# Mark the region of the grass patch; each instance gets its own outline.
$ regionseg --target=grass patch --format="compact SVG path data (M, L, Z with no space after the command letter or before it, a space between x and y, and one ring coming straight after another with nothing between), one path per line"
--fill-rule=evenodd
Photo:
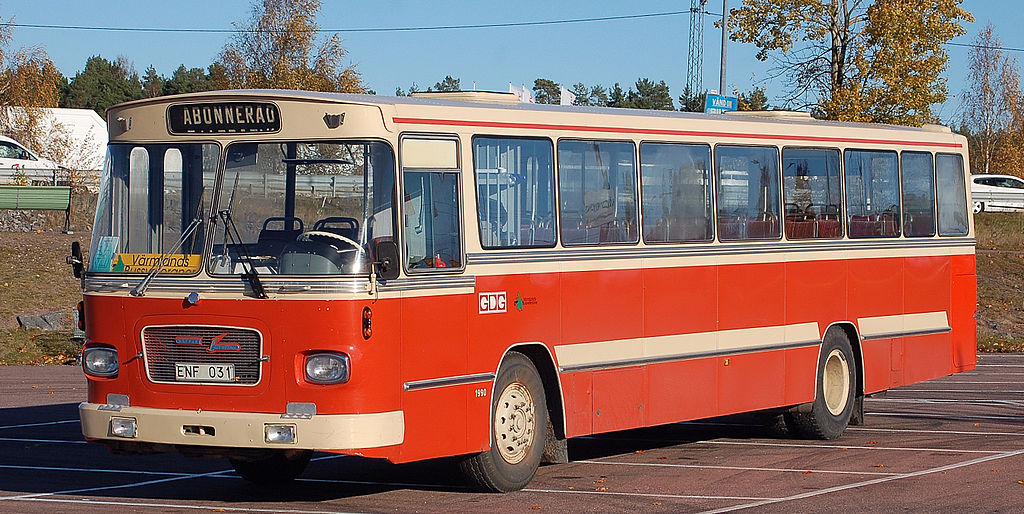
M71 331L46 331L18 329L14 330L0 330L0 365L15 365L54 364L58 365L75 364L81 348L81 343L71 340Z
M982 353L1009 353L1024 352L1024 339L1006 337L999 334L984 331L979 329L977 340L978 344L978 351Z

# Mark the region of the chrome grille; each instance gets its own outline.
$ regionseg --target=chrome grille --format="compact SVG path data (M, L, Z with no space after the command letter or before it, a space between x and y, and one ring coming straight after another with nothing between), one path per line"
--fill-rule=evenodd
M262 348L262 336L258 331L246 328L185 325L187 326L154 326L144 328L142 333L145 362L150 379L154 382L167 383L186 383L175 381L175 363L228 364L234 364L236 381L222 385L249 385L258 383L260 379ZM239 351L226 351L222 348L233 348L236 344ZM215 351L210 351L211 345L216 340Z

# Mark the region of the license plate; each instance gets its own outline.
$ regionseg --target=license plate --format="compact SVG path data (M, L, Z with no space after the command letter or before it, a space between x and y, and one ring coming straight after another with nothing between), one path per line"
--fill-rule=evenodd
M175 381L182 381L207 382L235 382L234 364L187 363L175 363Z

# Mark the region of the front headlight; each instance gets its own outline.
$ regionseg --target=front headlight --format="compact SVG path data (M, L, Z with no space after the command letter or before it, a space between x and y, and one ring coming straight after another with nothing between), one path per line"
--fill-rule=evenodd
M109 347L91 347L83 349L82 361L84 372L90 375L108 377L116 375L119 367L118 358L116 349Z
M305 378L310 382L320 384L331 384L347 382L350 374L349 365L349 359L347 355L331 353L318 353L306 356L304 365L305 373Z

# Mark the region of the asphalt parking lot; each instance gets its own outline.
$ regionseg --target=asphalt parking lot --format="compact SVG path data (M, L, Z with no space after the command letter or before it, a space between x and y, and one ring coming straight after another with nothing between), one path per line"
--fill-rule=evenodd
M852 427L837 441L809 441L790 438L779 426L766 426L761 418L746 416L666 426L571 440L569 464L542 467L527 490L504 495L473 493L462 487L450 461L438 461L403 465L318 453L300 480L281 490L260 489L237 477L226 461L173 455L117 456L81 439L76 406L85 396L85 380L76 367L0 367L0 512L198 511L311 512L510 512L523 511L682 512L747 510L777 512L877 511L923 511L1020 512L1024 503L1024 354L983 354L975 371L891 390L884 398L866 399L866 426Z

